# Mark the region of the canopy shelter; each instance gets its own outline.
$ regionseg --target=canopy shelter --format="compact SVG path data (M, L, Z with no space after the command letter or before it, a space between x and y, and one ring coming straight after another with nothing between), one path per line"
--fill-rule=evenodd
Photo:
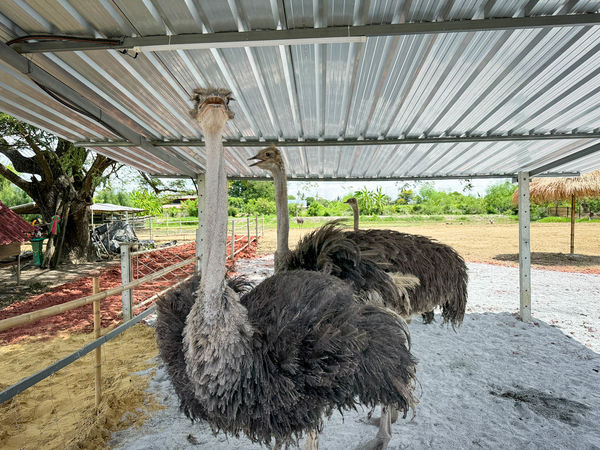
M290 179L381 180L504 177L519 176L520 184L529 182L530 176L580 174L600 167L600 6L597 1L465 0L416 1L362 0L233 0L229 1L161 0L104 0L91 3L85 0L9 0L0 5L0 110L148 173L163 176L195 176L205 171L204 138L189 114L193 89L210 85L229 88L233 92L235 119L229 122L225 137L227 174L233 178L264 178L266 173L247 164L255 149L273 142L282 148Z
M570 253L574 255L575 215L575 204L576 198L595 197L600 197L600 169L577 177L555 178L540 178L533 180L530 186L530 197L532 201L539 203L546 203L552 201L560 201L571 200L571 230ZM513 202L517 203L518 199L518 190L513 195Z
M125 206L106 203L95 203L91 205L90 204L89 209L95 213L114 212L125 212L130 213L144 212L145 210L141 208L137 208Z

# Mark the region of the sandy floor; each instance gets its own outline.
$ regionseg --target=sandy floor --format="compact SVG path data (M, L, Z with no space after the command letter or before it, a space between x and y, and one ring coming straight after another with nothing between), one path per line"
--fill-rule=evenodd
M469 310L464 323L456 332L439 324L423 325L418 318L410 324L414 353L419 359L420 402L414 419L400 420L394 427L389 449L524 449L593 449L600 448L600 394L597 388L600 382L600 275L562 273L545 270L534 270L532 276L534 324L525 324L515 318L518 307L518 269L470 262ZM221 433L213 436L207 423L192 424L178 411L178 402L166 373L159 364L148 391L158 397L166 409L155 412L141 428L135 427L115 433L110 443L114 448L131 450L198 448L216 450L261 448L243 439L228 438ZM320 438L320 450L351 450L373 437L377 429L365 423L366 410L334 414L327 422ZM240 263L237 271L250 274L256 281L272 271L272 256Z
M518 224L470 224L460 225L455 222L447 225L445 223L391 227L384 227L402 232L423 235L436 239L453 247L468 261L479 262L500 263L510 265L517 264L494 258L499 255L518 254ZM570 223L555 223L541 224L533 223L531 227L531 246L532 252L556 253L569 253ZM576 223L575 248L576 253L598 257L590 261L584 261L584 267L594 273L600 273L600 223ZM276 232L272 229L265 229L265 236L259 243L258 254L271 253L276 249ZM305 225L301 228L293 223L290 235L290 246L294 244L301 236L312 230ZM556 265L581 266L579 261L558 260Z

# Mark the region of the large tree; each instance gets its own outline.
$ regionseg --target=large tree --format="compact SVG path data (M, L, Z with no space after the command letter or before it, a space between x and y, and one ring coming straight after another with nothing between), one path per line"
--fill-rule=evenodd
M111 173L117 169L115 161L101 155L94 154L84 148L76 147L71 143L0 112L0 153L8 159L18 174L0 162L0 174L31 197L36 203L44 220L49 223L56 214L61 217L61 232L49 239L45 254L45 265L53 267L61 260L80 261L90 258L89 208L96 188Z

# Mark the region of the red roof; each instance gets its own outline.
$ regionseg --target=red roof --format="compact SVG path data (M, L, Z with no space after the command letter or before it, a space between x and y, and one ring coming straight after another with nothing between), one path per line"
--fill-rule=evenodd
M34 227L21 218L21 217L6 206L0 202L0 245L4 245L28 240L27 233L33 233Z

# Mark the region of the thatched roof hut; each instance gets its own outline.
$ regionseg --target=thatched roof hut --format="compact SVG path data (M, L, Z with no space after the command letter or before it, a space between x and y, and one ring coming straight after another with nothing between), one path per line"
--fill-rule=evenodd
M600 169L577 177L553 178L535 178L530 184L530 200L537 203L546 203L552 201L560 201L571 200L571 238L570 253L574 253L575 198L600 197ZM513 202L518 203L518 189L513 193Z

